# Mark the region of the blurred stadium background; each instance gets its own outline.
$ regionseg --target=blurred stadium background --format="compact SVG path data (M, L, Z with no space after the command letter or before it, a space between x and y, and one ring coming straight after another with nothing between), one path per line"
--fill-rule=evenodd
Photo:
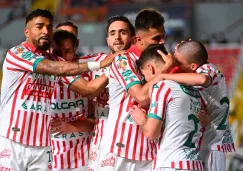
M80 44L79 51L80 55L101 52L107 52L105 27L108 17L114 15L126 15L133 23L136 15L141 9L148 8L154 8L160 11L165 16L166 20L165 25L167 38L166 43L167 48L173 51L176 44L182 40L190 38L200 40L207 46L209 57L209 61L215 64L220 68L221 72L225 75L231 100L230 113L230 123L237 149L237 152L227 156L228 168L229 171L243 171L243 70L242 66L243 62L243 0L51 0L0 0L0 61L1 67L7 50L25 40L23 31L25 24L25 15L33 9L40 8L45 8L51 10L55 16L55 24L59 21L70 19L78 25Z

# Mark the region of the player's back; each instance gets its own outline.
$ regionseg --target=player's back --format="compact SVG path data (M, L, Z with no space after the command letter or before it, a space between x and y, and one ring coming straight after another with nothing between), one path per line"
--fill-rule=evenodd
M208 63L203 65L197 69L197 72L200 73L206 74L210 76L212 80L212 83L206 88L199 88L201 96L205 102L206 108L211 120L212 125L213 125L216 130L216 132L211 129L213 128L207 129L205 131L201 149L205 150L209 150L211 148L212 150L225 151L235 151L231 134L228 125L229 102L228 94L227 89L225 78L223 75L216 66L210 63ZM223 144L227 144L225 148ZM217 133L217 137L216 135L215 133Z
M202 170L202 165L198 158L198 151L197 147L201 134L201 127L197 118L197 114L201 109L201 102L200 95L198 90L192 87L186 87L175 82L170 80L166 80L157 84L157 86L153 89L163 89L160 91L170 91L166 101L158 102L166 109L162 110L164 114L161 115L164 120L163 131L157 143L158 152L157 157L157 163L156 167L166 167L182 169L195 169Z

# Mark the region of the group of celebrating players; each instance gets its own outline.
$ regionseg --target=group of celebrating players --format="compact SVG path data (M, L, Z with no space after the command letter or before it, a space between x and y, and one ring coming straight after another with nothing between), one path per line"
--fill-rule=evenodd
M222 171L226 170L226 152L234 152L235 149L228 123L229 101L225 79L216 66L208 62L208 54L203 44L194 40L186 40L177 45L173 56L164 47L165 40L164 17L158 12L153 9L145 9L139 12L135 21L135 28L125 16L114 16L109 18L106 29L107 35L107 43L110 49L110 54L98 53L80 57L75 52L79 45L77 26L70 21L60 22L53 31L53 16L49 10L37 9L27 14L25 31L26 41L8 50L3 66L3 75L1 93L0 134L0 170L15 171L43 171L47 170L84 171L166 171L189 170Z

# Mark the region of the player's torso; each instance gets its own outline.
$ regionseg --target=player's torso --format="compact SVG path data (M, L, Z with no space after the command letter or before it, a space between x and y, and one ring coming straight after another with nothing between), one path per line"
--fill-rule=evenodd
M125 69L129 62L133 64L131 64L134 68L135 63L138 58L137 56L133 56L133 54L129 54L131 58L131 61L122 60L127 57L122 55L115 59L117 64L115 68L113 64L110 68L109 89L109 107L110 107L108 120L105 127L103 138L101 144L101 148L105 149L117 155L134 160L149 160L153 159L155 155L154 146L153 142L149 141L142 133L141 127L135 124L130 115L129 110L136 102L127 92L118 80L118 75L116 67L118 67L121 71L120 73L124 80L122 81L133 83L134 76L130 71Z
M161 138L157 140L157 146L158 150L157 157L157 166L164 167L171 167L171 162L174 162L186 160L198 160L198 149L197 151L198 143L201 135L201 127L197 118L197 114L201 109L201 103L200 96L199 92L195 89L191 87L186 87L178 84L172 81L165 80L165 83L170 86L171 92L171 97L166 107L166 115L163 133L161 134Z

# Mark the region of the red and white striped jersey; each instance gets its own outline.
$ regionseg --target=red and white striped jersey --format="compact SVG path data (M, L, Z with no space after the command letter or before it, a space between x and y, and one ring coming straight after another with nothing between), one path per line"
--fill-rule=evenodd
M59 77L40 74L36 73L36 68L39 62L45 59L56 60L63 60L48 54L42 54L34 47L28 43L25 42L20 45L12 48L7 53L3 66L3 75L1 91L1 101L2 103L0 111L0 135L17 142L28 145L35 146L50 146L50 127L51 113L50 109L51 103L51 97L56 83L60 78L67 87L75 79L72 77Z
M63 134L57 137L55 134L51 135L53 158L53 168L63 169L67 169L76 168L87 165L88 161L88 154L90 146L90 142L89 138L90 132L73 132L68 134ZM83 98L78 94L74 92L67 87L63 85L63 84L60 80L55 88L52 98L51 108L52 110L52 118L67 122L75 121L77 120L81 120L88 117L88 98ZM91 76L88 74L83 74L80 76L87 80L91 80Z
M104 127L108 118L109 108L109 104L108 106L107 102L109 99L109 95L108 88L106 88L93 100L94 106L94 114L96 119L96 123L94 127L94 130L92 135L91 142L95 144L98 148L100 145L101 139L104 133L104 131L103 133ZM93 61L95 62L100 61L105 59L107 55L103 53L99 53L101 54L94 54L82 57L79 61L82 62L88 62ZM92 79L96 79L97 78L103 74L105 70L107 70L110 68L107 68L98 70L92 72Z
M164 167L173 168L185 170L203 170L202 162L199 158L198 142L202 134L201 127L197 118L197 114L201 109L201 104L200 93L196 88L183 86L173 81L169 80L165 80L160 82L155 85L152 92L152 96L150 106L148 113L148 118L155 118L163 121L163 126L162 130L161 135L156 141L157 149L157 154L156 159L154 165L155 168L159 168Z
M207 63L198 68L196 72L205 74L209 76L212 80L212 82L207 88L199 87L200 93L203 99L208 113L211 119L211 126L206 128L203 136L201 148L203 150L215 150L228 152L235 151L233 139L230 131L228 122L229 106L229 101L225 78L221 72L219 71L217 67L210 63ZM215 137L215 130L217 135ZM208 145L211 144L211 147Z
M129 112L129 108L132 107L135 101L127 92L130 87L136 84L141 84L141 77L138 73L136 67L136 61L139 57L141 52L136 46L133 46L129 49L128 49L126 54L120 55L116 57L114 62L110 65L109 91L109 105L110 109L108 119L106 123L103 136L101 142L100 148L104 149L119 156L129 159L136 160L152 160L155 156L156 149L154 143L150 141L143 135L141 127L134 123L130 116Z

